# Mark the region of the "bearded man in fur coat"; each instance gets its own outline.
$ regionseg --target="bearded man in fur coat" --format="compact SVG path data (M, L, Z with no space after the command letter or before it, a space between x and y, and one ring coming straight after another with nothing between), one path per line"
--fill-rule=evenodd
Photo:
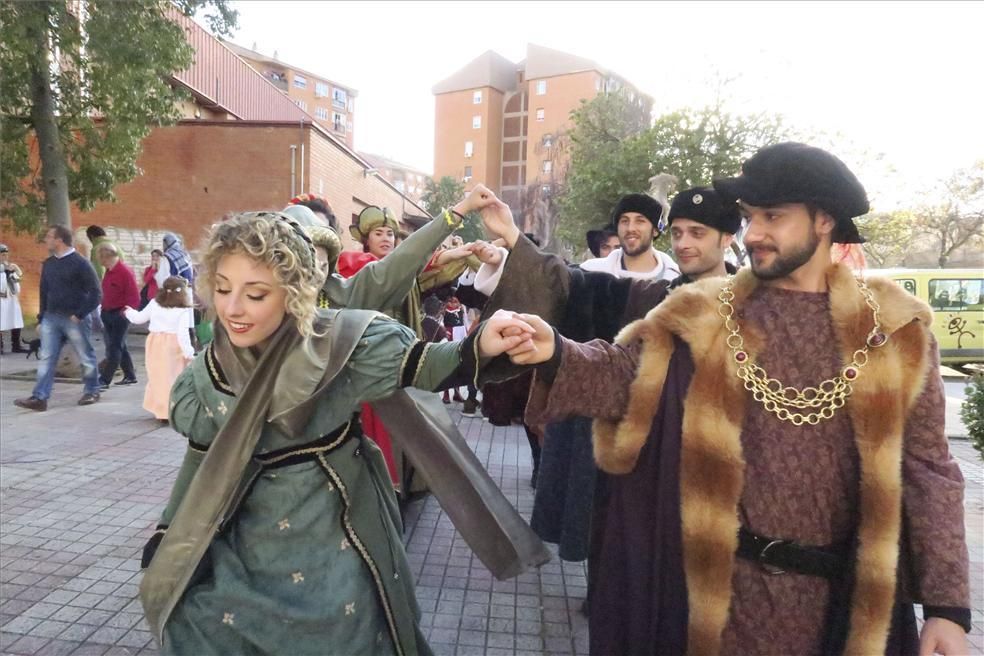
M510 353L515 364L537 364L526 420L541 423L574 414L594 416L594 456L600 468L610 474L599 559L589 623L592 654L963 654L970 625L968 559L963 520L963 479L944 438L944 396L930 308L887 279L858 280L842 265L831 265L830 244L862 241L852 219L869 211L865 190L844 164L828 152L801 144L786 143L764 148L743 164L741 176L714 183L721 196L738 200L747 221L745 240L752 266L732 277L704 279L678 288L644 318L624 328L614 345L598 339L583 345L562 337L539 318L526 315L537 330L534 349ZM912 603L921 603L926 621L919 637Z

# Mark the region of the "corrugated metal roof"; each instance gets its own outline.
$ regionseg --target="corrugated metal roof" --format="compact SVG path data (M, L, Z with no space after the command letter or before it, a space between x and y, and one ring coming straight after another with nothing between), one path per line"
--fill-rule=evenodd
M174 75L174 79L188 88L206 104L214 104L243 120L297 121L312 122L313 118L301 109L283 92L259 74L247 63L191 19L175 10L170 10L171 17L185 30L187 40L195 50L194 62L189 68Z

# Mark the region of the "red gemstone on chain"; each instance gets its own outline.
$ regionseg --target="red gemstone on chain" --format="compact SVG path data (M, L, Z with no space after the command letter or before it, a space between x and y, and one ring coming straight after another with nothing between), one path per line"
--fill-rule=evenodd
M883 333L879 332L871 336L868 340L868 345L872 347L878 347L883 345L887 340L887 336Z
M748 358L747 353L743 351L737 351L734 356L735 361L739 363L744 363Z
M858 375L858 370L854 367L847 367L844 371L844 377L850 380L854 380Z

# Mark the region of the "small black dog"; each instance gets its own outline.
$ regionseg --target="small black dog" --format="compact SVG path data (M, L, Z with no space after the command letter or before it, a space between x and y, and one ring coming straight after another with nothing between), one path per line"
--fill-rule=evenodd
M40 356L41 338L34 338L36 339L29 340L25 342L29 347L26 358L29 359L32 354L39 360Z

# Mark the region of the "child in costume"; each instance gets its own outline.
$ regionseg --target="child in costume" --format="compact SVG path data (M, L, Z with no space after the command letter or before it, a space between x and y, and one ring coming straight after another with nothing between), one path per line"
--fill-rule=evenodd
M160 420L167 420L171 389L178 376L195 354L191 343L189 331L193 322L192 310L188 300L188 282L180 276L170 276L144 309L137 311L130 307L125 307L125 317L133 324L149 323L149 332L146 343L145 356L148 380L142 406Z

